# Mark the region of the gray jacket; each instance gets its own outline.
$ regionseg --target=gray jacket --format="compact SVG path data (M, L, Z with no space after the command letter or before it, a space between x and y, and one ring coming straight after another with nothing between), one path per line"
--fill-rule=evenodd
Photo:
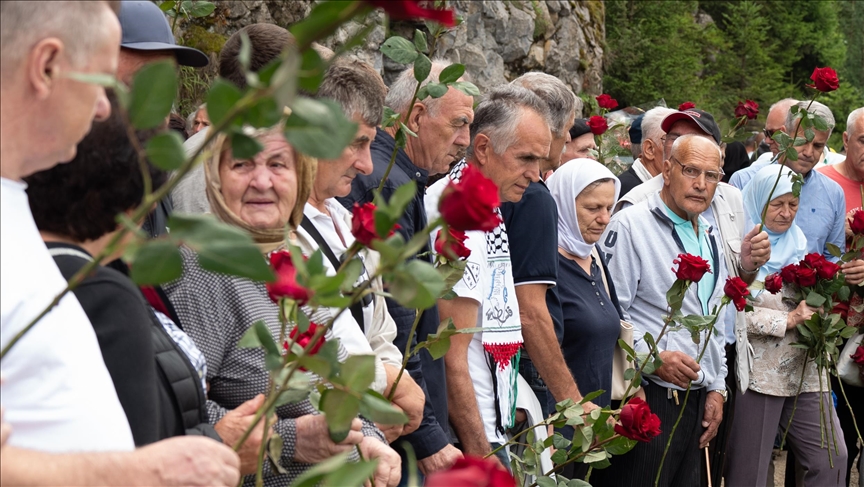
M656 339L663 326L663 318L667 313L666 293L675 281L673 262L684 250L683 245L675 231L673 222L666 214L658 191L626 211L615 214L599 242L608 262L608 267L615 286L624 319L634 324L634 344L638 352L649 352L643 337L649 331ZM700 378L692 383L694 388L705 388L710 391L724 389L727 370L725 358L725 337L721 333L710 335L708 348L700 364ZM715 229L709 226L708 235L713 254L710 263L715 283L709 307L719 306L727 276L726 266L721 264L725 256L723 246L719 245ZM703 347L706 333L701 334L700 345L695 344L686 328L667 332L658 343L659 351L680 351L696 359ZM703 313L695 287L686 293L681 312L685 315ZM651 374L650 379L663 387L681 389Z

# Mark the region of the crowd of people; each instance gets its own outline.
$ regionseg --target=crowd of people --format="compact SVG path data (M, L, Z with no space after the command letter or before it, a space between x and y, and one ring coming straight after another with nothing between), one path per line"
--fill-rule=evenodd
M450 183L483 176L496 185L500 220L492 228L465 232L466 269L449 298L420 314L378 292L338 315L335 309L302 307L315 324L335 320L326 337L338 340L338 356L375 355L375 377L370 388L390 398L409 418L405 425L383 425L358 415L342 442L332 441L325 418L308 399L279 406L270 427L282 440L281 456L264 463L264 486L287 485L314 465L341 453L376 460L374 486L405 485L411 454L422 476L446 470L464 456L488 456L509 469L508 435L516 426L554 413L556 403L601 390L583 409L617 408L622 398L613 394L613 353L624 321L632 324L636 351L648 352L645 332L657 336L664 323L673 259L684 253L704 258L712 269L682 301L684 314L708 315L721 300L727 275L753 283L814 251L835 262L830 247L845 248L853 213L861 211L864 174L864 106L848 114L842 158L826 149L836 118L825 104L786 99L772 105L765 124L766 151L751 164L732 157L713 115L697 108L647 110L630 128L634 165L619 177L591 157L597 149L579 98L555 76L531 71L474 99L453 86L440 98L414 99L418 81L409 67L388 88L376 70L361 61L338 58L330 64L317 91L303 96L333 100L359 128L338 159L316 160L291 146L280 127L247 131L264 149L249 159L236 158L224 134L210 142L207 160L190 172L144 220L142 231L153 238L165 234L171 213L206 213L249 234L268 260L291 242L308 255L320 248L328 274L335 274L353 244L351 207L371 202L378 186L385 201L406 183L417 183L396 230L408 241L438 217L440 198ZM269 375L262 350L237 346L248 329L260 320L278 337L281 311L262 282L204 270L193 248L181 246L182 275L161 287L133 285L122 240L109 258L67 295L2 359L2 482L12 485L220 485L253 484L265 430L262 421L236 453L231 449L253 422L268 390ZM127 82L146 63L163 58L197 68L210 62L203 52L177 45L162 11L150 1L2 2L2 103L0 130L2 174L2 343L5 347L121 229L116 215L129 215L141 202L147 184L160 188L170 175L152 165L142 175L136 148L167 127L182 133L187 153L198 151L209 135L206 104L156 130L130 130L109 90L68 76L70 72L112 74ZM722 475L727 486L766 486L776 437L789 420L790 472L805 485L845 486L859 449L850 411L842 401L825 419L836 426L838 445L820 443L820 401L830 400L815 367L795 343L797 326L818 310L783 294L756 293L753 312L726 310L718 322L724 333L703 335L704 358L688 330L668 331L658 345L663 364L644 379L637 393L661 419L662 433L590 474L592 486L646 485L652 481L679 413L681 420L660 475L660 486L692 486ZM219 76L245 89L243 38L249 41L248 66L255 72L274 60L293 41L287 30L272 24L252 24L230 37L219 56ZM827 124L782 167L776 132L795 133L794 108L821 116ZM406 374L397 380L407 345L422 342L449 318L458 329L481 327L480 333L454 335L444 359L436 360L425 350L407 360ZM364 248L359 282L383 292L377 252ZM396 150L396 127L381 127L385 105L400 115L414 136ZM864 283L864 259L840 266L849 285ZM864 418L864 389L846 387L852 409ZM439 249L431 241L411 257L433 262ZM534 394L541 416L524 411L520 397ZM588 465L574 462L562 475L584 479ZM435 60L426 83L436 81L447 63ZM793 193L792 175L804 178L799 197ZM705 474L704 448L711 448L711 469ZM678 395L690 387L691 400L682 405ZM572 440L572 427L558 431ZM316 45L324 59L334 54ZM849 323L862 318L851 309Z

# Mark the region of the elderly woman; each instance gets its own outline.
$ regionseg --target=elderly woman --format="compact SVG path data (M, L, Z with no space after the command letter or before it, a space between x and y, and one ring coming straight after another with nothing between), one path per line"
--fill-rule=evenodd
M203 350L208 362L209 401L208 408L211 424L218 421L231 410L257 395L267 391L268 377L262 350L237 347L238 341L256 321L263 320L275 336L280 335L279 307L270 299L264 283L207 271L201 268L193 250L182 248L184 276L167 287L169 297L194 340ZM216 141L213 156L205 165L208 198L213 212L222 221L248 231L266 256L285 247L286 227L295 228L300 223L315 173L316 161L295 151L278 128L254 134L264 149L251 159L239 160L233 158L230 145L222 135ZM356 419L348 437L338 445L330 439L325 418L317 412L307 399L299 403L286 404L275 409L278 417L273 429L285 443L279 463L288 471L288 475L279 475L265 467L265 486L286 485L312 465L359 446L366 459L379 458L379 462L375 477L376 485L396 485L400 479L399 458L383 441L383 434L368 421ZM325 323L331 318L326 309L315 311L303 308L314 322ZM242 427L219 431L224 439L238 439L243 432ZM340 360L348 356L340 344ZM246 477L246 483L251 484L254 478Z
M827 451L821 446L820 419L820 399L826 412L833 409L830 394L820 392L820 381L815 364L806 359L807 351L792 346L797 340L796 327L808 319L816 310L807 306L805 301L791 302L792 289L785 285L780 293L759 292L754 303L754 310L746 316L746 330L736 330L737 340L748 340L753 354L750 367L748 389L736 399L730 444L726 485L731 487L765 485L777 430L785 431L791 415L792 420L787 439L797 459L805 470L804 485L845 486L846 449L837 416L833 412L825 419L826 428L833 421L839 450L831 452L836 468L831 469ZM760 222L762 210L780 171L781 176L768 207L764 222L771 244L771 259L760 269L757 279L764 280L766 276L803 259L806 252L806 238L795 222L799 200L792 193L792 170L771 164L760 170L743 191L745 212L750 222ZM793 409L802 373L797 408ZM827 377L821 377L821 387L827 388Z

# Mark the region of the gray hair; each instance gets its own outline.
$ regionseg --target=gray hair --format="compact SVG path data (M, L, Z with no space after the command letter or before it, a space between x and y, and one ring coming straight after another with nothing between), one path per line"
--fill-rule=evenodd
M530 90L539 96L548 106L552 120L551 127L553 134L557 137L561 137L569 130L576 112L581 112L582 106L581 100L574 94L572 90L557 77L541 72L530 72L522 75L511 82L512 85L519 86Z
M364 124L373 127L380 125L383 115L384 100L387 93L387 89L379 73L369 65L361 61L338 60L329 67L319 88L316 97L334 100L340 105L345 116L351 118L359 115Z
M408 111L414 92L417 87L417 82L414 76L413 67L409 67L401 73L391 85L385 99L385 104L397 113L404 114ZM438 59L432 61L432 66L430 74L427 78L421 85L421 87L430 83L438 83L440 72L451 64L447 61ZM435 116L440 106L441 98L429 98L419 101L425 105L431 116ZM467 72L459 79L463 81L470 81Z
M795 104L802 112L806 110L810 113L820 116L825 120L828 126L828 131L829 137L835 125L835 119L830 109L825 105L816 101L802 101ZM785 125L787 131L790 135L795 132L796 124L796 116L790 111L787 113Z
M27 55L35 44L44 38L53 37L59 38L64 44L73 66L82 67L104 36L104 22L97 20L113 11L115 15L119 12L119 2L99 1L4 1L0 2L0 64L0 73L7 75L12 73L22 58ZM89 26L82 30L81 26Z
M661 127L663 119L671 114L676 112L676 110L665 107L658 106L647 111L643 116L641 128L642 130L643 142L649 139L656 144L662 146L661 138L666 134Z
M206 108L206 103L204 103L197 107L197 108L188 114L186 121L187 125L187 129L190 130L193 128L195 118L197 114L202 108Z
M850 113L847 119L846 127L846 131L849 132L851 131L851 127L855 126L855 123L859 121L864 115L864 107L860 107L850 112ZM864 129L864 127L860 128Z
M530 110L540 115L547 125L551 126L551 116L548 106L537 94L525 88L509 84L495 88L489 92L475 110L474 120L470 127L471 144L468 148L466 156L469 160L473 158L474 142L478 134L484 134L489 138L493 151L497 154L503 154L516 139L516 130L526 110Z

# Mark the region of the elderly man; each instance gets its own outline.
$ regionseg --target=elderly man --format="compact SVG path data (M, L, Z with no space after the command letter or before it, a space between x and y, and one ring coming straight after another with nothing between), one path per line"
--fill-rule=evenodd
M307 255L319 247L324 255L328 273L334 275L341 265L341 260L354 241L351 231L351 214L334 198L347 196L351 189L351 183L357 174L370 174L372 170L370 146L382 118L386 88L379 74L366 64L358 61L338 61L329 68L316 96L337 101L347 117L359 124L354 141L335 160L320 160L310 196L305 206L303 221L297 231L302 248ZM343 313L334 324L333 331L352 354L376 354L376 379L371 387L387 396L402 365L402 352L392 343L396 336L396 326L388 311L383 296L376 295L353 306L348 313ZM411 421L403 429L401 425L382 429L391 443L403 434L413 433L421 423L426 396L409 374L401 379L393 399L395 404L403 409ZM381 256L376 252L366 249L359 254L365 266L358 282L366 281L374 274ZM373 284L373 289L383 290L379 277Z
M596 156L590 154L592 150L597 150L596 142L593 134L587 124L586 119L576 119L569 131L570 139L565 145L564 152L561 158L561 162L564 163L574 159L583 158L596 159Z
M641 141L641 155L633 163L630 168L619 176L621 183L621 193L619 198L623 197L634 188L661 174L663 162L663 139L664 133L660 125L666 117L676 111L665 107L656 107L640 115Z
M189 115L187 123L187 130L190 137L196 134L202 130L210 126L211 124L207 113L206 104L202 104L194 111Z
M450 404L450 421L464 453L481 457L506 441L504 432L514 424L514 411L516 396L514 368L518 367L518 356L514 344L522 344L519 299L513 300L515 293L506 225L502 222L490 232L467 232L466 246L471 250L465 274L453 289L457 296L452 300L438 300L442 320L452 319L457 328L482 327L496 332L454 336L445 358L447 374L447 393ZM466 159L455 165L448 175L430 187L426 207L430 220L437 217L440 194L451 181L458 181L469 171L478 171L496 183L501 201L517 203L521 200L532 182L539 181L541 164L548 158L552 142L551 117L546 103L532 91L510 84L491 91L478 107L471 129L471 142ZM508 465L506 450L502 449L497 455L503 464Z
M557 230L558 218L556 205L542 179L544 175L553 173L561 163L562 150L570 137L567 128L573 126L576 111L582 107L574 93L559 78L543 73L531 72L516 78L511 84L529 89L540 97L550 110L552 118L551 132L552 140L548 156L540 163L540 181L531 182L518 203L505 202L501 206L501 212L507 229L513 277L522 326L525 350L520 361L520 372L529 383L537 396L544 414L548 413L548 389L556 401L571 398L578 403L582 397L564 361L560 348L549 345L557 342L552 315L546 301L547 291L556 286L558 269ZM553 303L557 303L557 293L552 292Z
M382 195L387 201L399 186L414 181L417 185L415 197L409 203L399 223L401 232L406 241L428 224L424 203L426 185L429 177L446 172L452 162L459 159L469 143L469 125L473 119L473 98L452 87L442 98L416 101L405 125L419 136L408 137L406 147L397 151L395 162L382 190ZM406 437L416 453L421 471L427 474L447 467L457 460L460 454L450 443L445 423L448 409L443 361L434 361L425 350L410 359L407 371L427 392L427 403L423 422L417 431ZM384 175L395 147L395 127L379 128L371 146L373 168L370 175L357 175L352 184L351 194L338 200L347 208L372 201L374 192ZM404 117L408 113L417 82L410 67L392 84L385 100L385 104ZM395 343L400 350L404 350L415 318L415 310L404 308L393 300L387 299L388 310L398 326ZM428 334L436 332L440 322L437 308L433 307L423 313L418 324L414 343L426 340ZM435 60L428 79L423 83L436 82L446 64ZM428 254L429 248L423 248L419 254Z
M704 137L688 134L677 137L663 166L663 188L631 208L615 214L600 242L609 260L609 268L625 319L635 324L635 349L645 353L649 349L642 335L649 333L656 338L663 327L663 317L666 312L666 293L676 278L670 269L679 253L687 253L702 257L711 265L711 272L704 275L699 283L686 293L681 311L685 314L706 315L720 302L727 273L723 260L725 251L715 230L702 215L709 207L722 175L722 156L716 143ZM614 462L620 485L636 485L644 481L646 473L653 475L674 423L681 409L685 408L660 477L660 485L698 486L701 461L700 452L716 434L726 396L725 339L720 335L704 332L699 343L709 342L701 363L696 362L701 347L695 344L688 330L667 331L659 350L664 365L648 376L645 394L651 409L666 426L660 436L646 444L641 444ZM692 380L692 389L686 405L679 402L679 394Z
M778 143L771 137L778 131L784 131L786 118L792 105L798 103L798 100L791 98L787 98L774 103L769 109L765 124L764 133L764 140L768 145L770 151L763 153L748 167L735 172L729 179L729 183L739 189L743 189L746 184L759 169L765 165L769 164L775 160L779 150Z
M0 265L0 341L4 347L62 291L66 284L39 235L31 214L22 178L75 157L76 145L89 129L93 120L106 120L111 110L103 87L71 79L69 72L112 74L116 71L120 30L114 2L7 2L0 3L0 69L2 105L0 109L0 172L2 187ZM5 417L12 429L0 463L3 484L157 484L235 485L239 477L239 458L228 448L205 437L168 440L135 451L129 427L102 358L93 328L75 297L69 293L4 356L2 395Z

